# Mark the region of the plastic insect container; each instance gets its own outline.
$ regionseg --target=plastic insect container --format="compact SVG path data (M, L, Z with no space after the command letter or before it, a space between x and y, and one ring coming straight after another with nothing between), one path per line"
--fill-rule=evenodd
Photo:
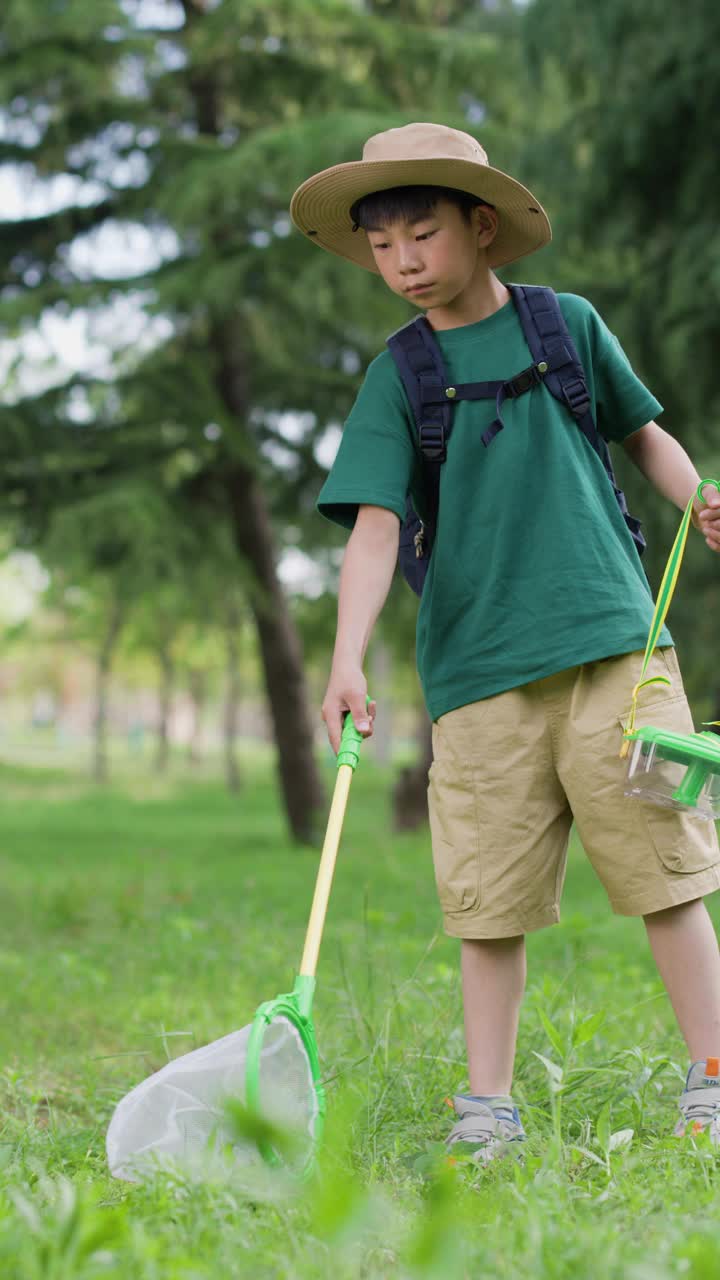
M627 735L630 746L624 795L690 812L701 819L720 820L720 736L711 732L685 735L647 725Z

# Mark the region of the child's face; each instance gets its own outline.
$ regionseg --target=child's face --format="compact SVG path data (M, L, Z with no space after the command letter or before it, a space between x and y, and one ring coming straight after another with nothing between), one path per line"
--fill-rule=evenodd
M441 199L433 212L412 223L401 221L382 228L368 229L367 235L379 272L390 289L425 310L451 310L463 303L481 273L487 273L485 250L495 236L497 223L495 211L485 206L473 208L469 222L454 204Z

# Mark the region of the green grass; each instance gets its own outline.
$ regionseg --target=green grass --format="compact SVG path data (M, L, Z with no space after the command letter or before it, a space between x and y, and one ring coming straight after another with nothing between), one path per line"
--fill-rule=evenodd
M479 1174L464 1166L418 1169L417 1155L441 1140L452 1120L443 1098L466 1084L457 943L440 934L427 835L395 837L390 832L388 787L368 762L355 778L321 957L314 1013L329 1089L327 1140L317 1181L293 1189L275 1178L260 1186L232 1178L200 1185L168 1180L150 1187L131 1187L107 1176L103 1138L115 1100L166 1060L247 1023L258 1003L289 987L301 952L318 854L290 846L266 765L245 765L245 791L235 800L213 781L130 779L99 791L76 775L3 766L0 923L0 1275L5 1280L82 1280L109 1275L129 1280L197 1280L221 1277L351 1278L582 1277L605 1280L715 1279L720 1272L720 1159L703 1143L684 1146L669 1137L686 1063L684 1049L653 967L641 922L613 917L593 873L577 849L571 855L561 926L530 936L528 992L522 1017L516 1083L530 1137L525 1165L502 1162ZM612 1137L632 1129L630 1143Z

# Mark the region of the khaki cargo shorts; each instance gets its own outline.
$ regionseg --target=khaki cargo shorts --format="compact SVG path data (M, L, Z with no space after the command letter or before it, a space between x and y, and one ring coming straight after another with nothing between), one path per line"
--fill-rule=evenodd
M434 867L446 933L461 938L497 938L517 935L558 922L570 830L573 817L583 846L617 914L639 916L703 896L720 887L720 851L713 823L623 796L627 764L618 757L632 690L639 677L643 654L632 653L589 663L450 711L433 724L434 760L430 771L429 801ZM674 648L655 651L647 675L670 675L672 686L652 685L640 695L637 723L690 732L694 731Z

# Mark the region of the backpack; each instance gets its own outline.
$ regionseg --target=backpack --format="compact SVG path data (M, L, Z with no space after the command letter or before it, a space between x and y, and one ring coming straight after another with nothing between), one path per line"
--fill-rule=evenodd
M497 416L481 437L486 448L503 428L502 406L506 398L515 398L544 383L551 394L570 411L578 426L602 462L619 507L640 556L646 545L639 521L629 514L625 497L616 482L607 441L599 434L592 414L585 373L554 291L547 286L507 285L534 363L508 380L450 385L441 351L429 321L423 316L417 317L387 338L387 345L397 367L414 415L423 462L426 512L421 520L408 496L405 519L401 527L398 561L403 576L418 596L422 594L437 526L441 467L446 458L447 444L452 428L452 408L459 400L495 399Z

